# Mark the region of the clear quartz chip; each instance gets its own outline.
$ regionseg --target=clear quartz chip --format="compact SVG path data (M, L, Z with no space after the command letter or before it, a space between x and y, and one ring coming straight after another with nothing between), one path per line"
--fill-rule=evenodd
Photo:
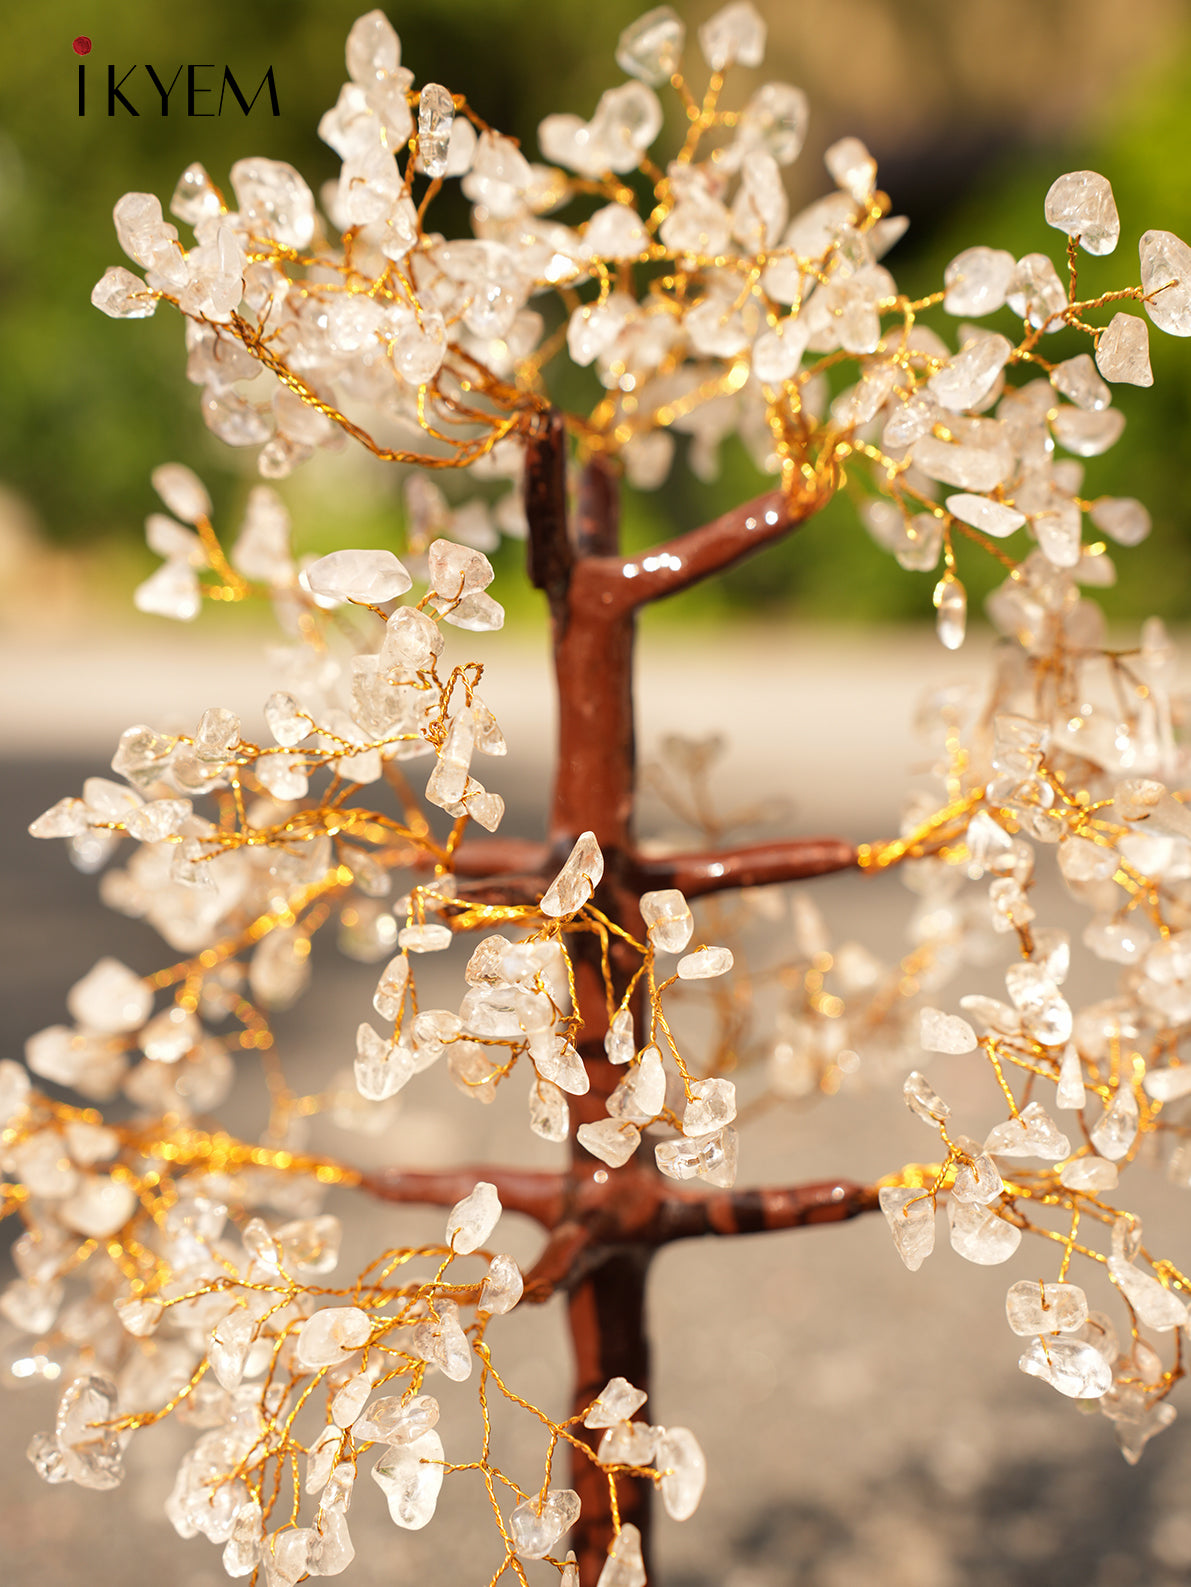
M607 1558L597 1580L596 1587L646 1587L646 1577L639 1529L631 1523L624 1523L609 1545Z
M1160 1333L1186 1325L1188 1321L1188 1306L1186 1301L1160 1283L1157 1278L1141 1272L1129 1262L1113 1256L1108 1263L1109 1274L1128 1301L1142 1324Z
M1163 1103L1177 1100L1191 1093L1191 1064L1184 1063L1176 1066L1149 1070L1143 1081L1143 1088L1148 1096Z
M733 0L713 15L698 30L699 45L709 66L716 73L732 65L759 66L764 56L767 29L765 21L750 0Z
M1060 1066L1056 1096L1056 1107L1063 1110L1082 1110L1086 1102L1086 1090L1084 1085L1082 1062L1078 1051L1074 1044L1068 1044L1064 1051Z
M556 1142L566 1141L569 1134L569 1109L564 1093L556 1084L540 1079L530 1088L529 1099L530 1129L541 1138Z
M1001 334L979 335L952 357L948 364L931 376L927 384L928 395L940 406L953 412L961 412L978 404L986 397L1012 355L1012 344Z
M1119 1180L1119 1172L1115 1164L1097 1156L1085 1156L1072 1159L1064 1164L1060 1171L1060 1183L1066 1188L1093 1193L1115 1189Z
M205 488L194 472L182 464L168 463L159 466L152 471L151 480L154 488L169 510L186 523L196 523L201 519L209 519L212 510L210 498Z
M936 585L933 594L933 602L936 608L936 629L940 642L949 650L957 650L962 646L966 631L967 599L965 587L948 568Z
M608 1098L606 1106L610 1117L639 1124L649 1123L660 1114L665 1104L666 1078L659 1049L651 1043L643 1049L640 1055Z
M636 1051L633 1015L630 1009L622 1008L614 1015L604 1041L606 1055L612 1064L622 1064L630 1062L635 1055Z
M604 859L594 833L586 832L580 836L563 866L541 900L540 908L544 914L556 918L575 913L591 898L604 873Z
M1070 1339L1036 1337L1019 1359L1019 1368L1028 1375L1042 1379L1068 1398L1098 1399L1108 1391L1113 1381L1112 1368L1096 1348L1087 1342Z
M296 1356L299 1363L308 1370L315 1371L347 1360L369 1340L372 1329L372 1319L362 1308L348 1306L325 1308L316 1312L303 1323L297 1337Z
M686 35L685 23L671 6L662 5L647 12L623 30L619 38L615 56L617 64L627 74L651 86L657 86L672 77L679 68Z
M935 1204L931 1196L918 1187L886 1187L879 1190L879 1203L891 1230L898 1253L909 1271L917 1271L934 1247Z
M422 1437L436 1425L439 1419L440 1409L437 1399L429 1395L419 1395L411 1398L398 1396L382 1397L368 1405L353 1424L353 1436L357 1442L367 1441L388 1443L392 1445L412 1443Z
M984 1206L963 1202L953 1198L948 1204L949 1237L952 1247L961 1257L978 1265L996 1265L1009 1259L1020 1245L1022 1231Z
M655 1449L655 1468L662 1474L660 1486L664 1508L674 1520L687 1520L697 1508L706 1482L706 1462L699 1444L691 1431L681 1427L659 1429Z
M583 1425L589 1429L611 1428L629 1419L646 1403L647 1393L638 1389L622 1377L614 1377L609 1381L596 1399L588 1408L583 1418Z
M1071 237L1078 237L1081 247L1092 255L1107 255L1115 249L1120 233L1120 221L1110 183L1102 176L1092 171L1078 171L1059 176L1049 189L1044 204L1044 213L1047 223Z
M410 589L412 580L404 566L392 552L384 549L342 549L324 556L305 569L305 581L313 594L342 601L354 601L376 605L395 599Z
M501 1215L502 1209L495 1185L482 1181L477 1183L472 1191L454 1206L448 1216L445 1240L457 1254L468 1254L477 1250L486 1243Z
M845 137L830 145L824 155L824 162L829 173L839 188L858 204L864 204L874 191L876 179L876 163L862 141L854 137Z
M1090 1132L1093 1145L1101 1156L1116 1163L1127 1156L1137 1137L1139 1128L1139 1110L1136 1098L1130 1086L1120 1085L1116 1091L1111 1102Z
M1031 1101L1016 1117L994 1127L984 1142L984 1150L991 1155L1013 1157L1025 1157L1036 1156L1048 1161L1057 1162L1070 1154L1070 1141L1057 1127L1040 1103Z
M433 1517L444 1478L444 1449L437 1431L430 1430L410 1442L390 1446L373 1467L372 1476L386 1496L391 1517L395 1524L407 1530L421 1530Z
M114 958L106 957L99 960L89 973L73 986L67 996L67 1007L74 1018L87 1030L100 1034L118 1034L138 1029L147 1019L153 1004L153 991L147 982Z
M733 963L733 955L727 947L705 947L681 958L676 967L677 976L683 980L694 980L714 978L731 970Z
M1077 1332L1088 1319L1087 1297L1079 1286L1066 1283L1047 1283L1035 1280L1022 1280L1011 1285L1006 1298L1006 1316L1013 1332L1023 1336Z
M1105 380L1147 387L1154 383L1150 361L1148 332L1144 319L1119 311L1099 336L1095 357L1096 364Z
M682 952L689 943L694 927L694 920L685 896L676 888L645 893L640 900L641 913L648 929L649 940L656 950L669 953Z
M948 1015L937 1009L928 1007L920 1011L919 1042L926 1051L953 1054L961 1054L975 1050L978 1044L975 1032L968 1022L957 1016Z
M690 1138L684 1137L659 1142L655 1147L655 1160L660 1171L668 1177L678 1180L697 1178L720 1188L731 1188L736 1178L738 1158L738 1133L732 1126L726 1126L714 1132Z
M421 167L425 174L432 179L439 179L447 174L452 130L455 114L454 99L450 92L440 84L428 84L420 91L418 111L418 150Z
M1014 257L1006 251L977 245L956 256L945 269L943 306L946 312L955 316L978 318L991 313L1003 306L1017 267Z
M1146 294L1144 306L1151 321L1160 329L1177 336L1191 336L1191 249L1174 234L1159 230L1150 230L1143 235L1139 247L1142 286Z
M684 1111L682 1126L684 1135L688 1137L706 1135L733 1122L737 1112L735 1083L717 1077L691 1083L689 1100Z
M996 538L1004 538L1026 523L1026 516L1015 509L986 497L964 493L956 493L946 498L945 505L953 516L979 530Z
M515 1552L524 1559L540 1559L549 1554L558 1540L573 1526L579 1515L581 1506L579 1495L571 1489L556 1490L551 1489L544 1498L527 1499L510 1513L509 1522Z
M118 1415L118 1393L115 1383L99 1375L85 1375L75 1379L65 1388L58 1406L55 1431L67 1478L82 1487L98 1490L109 1490L119 1485L124 1475L120 1434L108 1426Z
M951 1109L938 1095L919 1071L912 1071L905 1081L903 1087L903 1097L910 1111L930 1125L937 1125L950 1116Z
M423 923L404 927L398 933L398 944L404 952L427 953L441 951L449 947L453 939L453 934L450 926L434 923Z
M992 1159L987 1153L981 1152L973 1156L971 1162L961 1162L957 1167L951 1193L955 1202L986 1205L999 1198L1003 1190L1003 1180Z
M591 1123L581 1124L576 1133L577 1140L586 1150L612 1167L621 1167L634 1153L640 1144L640 1132L634 1124L609 1118Z
M513 1309L521 1299L524 1287L521 1272L513 1258L506 1254L498 1254L493 1257L487 1274L482 1284L476 1310L495 1315L504 1315Z

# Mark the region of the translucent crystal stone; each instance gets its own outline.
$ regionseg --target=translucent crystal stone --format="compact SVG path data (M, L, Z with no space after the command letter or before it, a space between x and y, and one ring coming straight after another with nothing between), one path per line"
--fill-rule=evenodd
M1165 1400L1152 1401L1142 1388L1118 1385L1100 1401L1100 1408L1115 1424L1115 1432L1118 1444L1126 1461L1133 1466L1137 1464L1149 1439L1171 1424L1177 1415L1175 1407Z
M797 159L805 140L808 122L808 101L802 90L786 84L777 82L764 85L754 93L739 117L734 148L740 148L744 161L754 149L764 150L780 165L787 165Z
M724 947L707 947L682 957L676 967L677 976L683 980L697 980L717 977L728 972L733 966L733 956L730 950Z
M1060 1131L1040 1103L1032 1102L1023 1109L1018 1117L994 1127L984 1143L985 1151L993 1155L1016 1157L1038 1156L1048 1161L1057 1161L1069 1155L1071 1142Z
M947 649L956 650L962 646L966 630L967 597L965 589L961 582L948 570L935 586L933 601L937 611L936 628L940 641Z
M473 1363L471 1345L459 1321L457 1304L452 1301L439 1299L436 1303L438 1315L414 1326L409 1347L412 1352L438 1368L450 1380L458 1382L465 1381L471 1374Z
M539 1080L530 1088L529 1101L530 1129L537 1135L546 1140L558 1142L566 1140L569 1134L569 1109L564 1094L558 1086L545 1080Z
M952 1191L953 1200L957 1202L985 1205L997 1199L1003 1191L1003 1180L991 1157L986 1153L976 1153L970 1163L960 1163L956 1170Z
M879 1203L891 1230L899 1254L909 1271L916 1271L933 1249L935 1208L932 1198L917 1187L886 1187L879 1190Z
M1102 332L1097 343L1095 359L1097 366L1106 380L1148 387L1154 383L1149 354L1148 331L1143 319L1119 311Z
M231 1534L224 1548L222 1562L225 1573L233 1579L252 1575L260 1561L263 1530L262 1508L257 1501L248 1501L237 1511Z
M372 1383L369 1373L361 1372L353 1375L335 1394L330 1407L332 1420L336 1426L345 1429L353 1426L358 1419L371 1393Z
M231 180L240 208L242 224L253 230L270 234L283 246L298 249L306 248L313 238L315 222L314 199L309 187L297 171L285 162L257 157L239 160L231 168Z
M1011 281L1016 271L1016 262L1009 252L978 245L963 251L950 262L944 272L945 297L942 304L946 312L955 316L978 318L990 314L1004 305Z
M1101 411L1111 404L1111 391L1097 373L1092 358L1085 353L1057 364L1051 372L1051 384L1060 392L1079 407L1089 411Z
M550 1489L544 1500L532 1497L516 1507L508 1518L515 1552L523 1558L541 1559L550 1553L554 1545L571 1527L578 1518L582 1506L576 1491Z
M345 1508L331 1508L324 1501L307 1558L307 1570L313 1575L328 1577L341 1574L354 1561L355 1551L348 1529ZM340 1467L355 1476L351 1466Z
M51 1484L60 1484L71 1480L64 1455L54 1435L42 1432L34 1434L26 1450L26 1457L42 1480Z
M482 1285L476 1309L493 1315L505 1315L517 1305L523 1293L523 1282L521 1273L513 1258L505 1254L498 1254L493 1257Z
M258 1326L258 1318L244 1306L235 1306L214 1325L207 1348L207 1358L211 1369L224 1389L235 1389L243 1379L249 1354Z
M962 521L996 538L1004 538L1025 524L1026 516L1015 509L982 496L960 493L946 497L945 504L949 512Z
M572 1095L585 1095L590 1088L590 1079L583 1061L571 1042L562 1037L546 1032L531 1036L529 1045L531 1058L540 1077Z
M0 1131L12 1123L26 1108L31 1086L28 1074L21 1065L12 1060L4 1059L0 1061Z
M1149 1274L1141 1273L1128 1262L1110 1258L1108 1265L1109 1275L1121 1290L1142 1324L1161 1333L1188 1323L1188 1303Z
M656 950L669 953L680 953L689 943L694 927L694 920L684 895L677 889L667 889L643 894L640 901L641 913L648 929L649 938Z
M114 958L106 957L98 961L89 973L73 986L67 996L67 1007L74 1018L90 1031L102 1034L116 1034L138 1029L146 1020L152 1008L153 994L151 987L131 970Z
M640 1132L635 1125L609 1118L591 1123L580 1124L576 1133L577 1142L590 1153L612 1167L621 1167L634 1153L640 1144Z
M450 946L454 934L449 926L433 923L425 923L406 927L398 932L398 942L403 952L427 953L441 951Z
M706 1481L706 1462L695 1436L686 1428L676 1427L659 1430L655 1453L655 1467L662 1475L660 1487L664 1506L668 1514L675 1520L684 1520L690 1517L698 1506Z
M1043 966L1035 963L1020 963L1011 966L1006 973L1006 983L1012 1001L1022 1016L1024 1028L1040 1043L1047 1046L1065 1045L1070 1038L1073 1027L1073 1016L1069 1006L1059 993L1054 981Z
M456 804L463 798L468 782L468 773L475 744L475 722L472 710L465 706L456 712L451 719L434 768L427 782L426 796L429 801L443 808Z
M363 1023L358 1027L356 1041L357 1053L354 1068L356 1086L361 1095L373 1101L382 1101L394 1095L406 1085L416 1071L413 1052L407 1044L391 1042L382 1037L369 1024Z
M1009 1259L1016 1251L1020 1243L1022 1231L1018 1227L995 1215L988 1207L951 1199L948 1204L949 1237L952 1247L961 1257L978 1265L996 1265Z
M612 1428L621 1422L629 1420L644 1404L647 1398L646 1392L638 1389L622 1377L613 1377L588 1408L583 1417L583 1425L590 1429Z
M1088 1320L1087 1296L1079 1286L1065 1283L1045 1283L1033 1280L1023 1280L1012 1285L1007 1293L1006 1304L1007 1319L1012 1330L1022 1336L1076 1332Z
M148 802L138 809L130 812L125 821L125 829L130 837L142 843L156 843L180 834L182 827L192 814L193 807L189 799L156 799Z
M712 15L698 30L699 45L711 71L721 71L734 64L756 67L760 65L764 56L767 31L765 21L749 0L734 0Z
M713 1078L691 1083L690 1098L684 1111L682 1126L684 1135L689 1137L709 1134L732 1122L737 1115L735 1083L724 1079Z
M345 57L349 74L353 81L365 87L396 72L400 66L401 50L399 37L384 13L379 8L359 17L352 25L346 42Z
M1040 1337L1033 1339L1019 1360L1019 1368L1028 1375L1042 1379L1068 1398L1098 1399L1110 1388L1113 1380L1111 1367L1091 1344L1076 1340Z
M447 174L452 129L455 115L453 95L441 84L431 83L422 88L419 98L418 115L418 151L422 169L429 178L438 179Z
M323 1308L304 1322L297 1336L296 1356L299 1363L309 1370L315 1371L347 1360L369 1340L372 1329L372 1321L368 1313L356 1306Z
M943 407L952 411L963 411L976 405L987 395L1008 361L1013 350L1011 342L999 334L979 336L953 357L947 365L928 380L928 391L931 398Z
M978 1044L975 1032L966 1021L933 1008L923 1008L920 1013L919 1038L921 1046L927 1051L955 1054L961 1054L975 1050Z
M664 5L648 11L621 32L614 59L623 71L651 86L667 81L679 68L686 35L686 25L672 7Z
M412 581L404 566L392 552L382 549L365 550L339 550L319 559L305 570L305 580L313 594L340 600L352 600L373 604L380 604L396 598L410 589Z
M47 839L77 836L86 830L88 823L88 809L82 798L67 797L58 801L28 826L29 835L39 839Z
M1139 1126L1139 1112L1136 1098L1129 1087L1122 1085L1116 1091L1111 1102L1090 1132L1092 1142L1099 1154L1115 1163L1128 1155L1137 1137Z
M155 313L159 300L157 294L147 287L143 280L123 266L108 268L92 290L90 300L93 306L113 318L148 318Z
M308 938L292 930L280 929L272 932L258 944L249 966L249 984L254 999L269 1009L283 1009L295 1002L307 985L311 971Z
M731 1188L736 1179L738 1156L738 1135L734 1128L727 1126L712 1133L688 1138L684 1137L660 1142L655 1146L655 1159L660 1172L678 1181L697 1178L721 1188Z
M0 1314L21 1331L34 1336L40 1336L50 1331L60 1310L65 1292L62 1283L41 1284L18 1278L8 1284L0 1295Z
M411 607L401 607L388 619L385 637L380 654L380 668L384 673L393 669L416 670L428 665L432 657L441 653L444 641L437 626L431 617Z
M845 137L830 145L824 155L825 166L838 187L857 203L864 203L874 190L876 177L876 164L864 143L856 137Z
M1056 440L1067 450L1081 457L1097 456L1108 450L1121 435L1125 422L1124 415L1115 409L1098 412L1089 412L1072 408L1061 408L1052 421L1052 429Z
M132 1186L103 1174L81 1175L75 1190L60 1203L59 1216L66 1226L91 1239L106 1239L120 1231L133 1215L137 1206L136 1192Z
M1097 1156L1076 1157L1062 1166L1059 1177L1061 1184L1070 1189L1094 1193L1116 1189L1120 1175L1115 1164Z
M120 1434L104 1424L112 1422L118 1415L117 1388L109 1379L94 1374L74 1379L62 1393L54 1428L68 1478L82 1487L107 1491L119 1485L124 1475Z
M1152 230L1144 233L1139 246L1142 285L1146 294L1144 306L1152 322L1164 331L1177 336L1191 336L1191 249L1175 235L1164 231Z
M209 519L212 509L209 495L199 479L190 469L180 464L171 463L158 466L152 471L151 480L154 488L165 504L175 516L187 523L195 523L202 519Z
M1165 1103L1176 1100L1191 1093L1191 1064L1184 1063L1177 1066L1150 1070L1143 1081L1143 1088L1152 1099Z
M604 1038L605 1051L610 1062L614 1064L623 1064L631 1061L636 1051L633 1016L629 1009L623 1008L617 1011Z
M1115 249L1120 233L1120 222L1110 183L1102 176L1092 171L1078 171L1059 176L1049 189L1044 204L1044 215L1048 224L1079 240L1084 250L1094 255L1106 255Z
M607 1111L612 1118L640 1124L653 1120L661 1111L665 1103L666 1080L660 1052L657 1047L651 1044L643 1049L640 1056L608 1098Z
M396 1396L377 1399L357 1418L353 1428L353 1436L357 1442L365 1441L382 1442L394 1445L414 1443L438 1424L440 1409L437 1399L429 1395L419 1395L408 1399Z
M951 1109L936 1093L919 1071L912 1071L903 1084L903 1097L912 1112L929 1124L936 1125L950 1116Z
M486 1243L501 1215L502 1209L495 1185L481 1181L476 1184L471 1193L454 1205L448 1216L445 1240L457 1254L468 1254L477 1250Z
M604 870L603 856L593 833L585 832L579 837L561 870L543 896L540 906L543 913L554 918L574 913L590 899L602 878Z
M647 1579L643 1561L640 1532L632 1523L625 1523L609 1545L608 1556L597 1580L596 1587L645 1587Z
M1061 1062L1056 1097L1056 1106L1061 1109L1070 1110L1082 1110L1086 1101L1086 1093L1083 1081L1082 1063L1078 1051L1072 1044L1065 1049Z
M240 718L233 712L223 707L215 707L204 711L194 734L194 750L199 759L211 763L218 763L232 753L240 738L241 726Z
M597 1460L605 1467L616 1464L638 1466L646 1466L653 1460L658 1430L645 1423L624 1420L604 1432L597 1449Z
M1039 253L1026 254L1017 264L1010 279L1006 300L1011 310L1036 329L1042 327L1055 316L1061 315L1067 304L1067 293L1049 256ZM1057 328L1058 321L1051 329Z

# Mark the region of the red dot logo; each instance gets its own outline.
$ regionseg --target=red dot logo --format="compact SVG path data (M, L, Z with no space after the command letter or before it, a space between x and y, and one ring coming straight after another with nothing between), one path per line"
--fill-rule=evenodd
M92 48L92 42L90 38L85 36L79 36L74 39L73 44L73 49L76 55L83 56L89 54Z

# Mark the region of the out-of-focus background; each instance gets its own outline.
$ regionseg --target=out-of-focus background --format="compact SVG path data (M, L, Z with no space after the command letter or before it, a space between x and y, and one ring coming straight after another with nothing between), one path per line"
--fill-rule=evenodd
M106 915L59 848L25 838L28 821L107 763L119 731L133 721L186 730L215 702L255 715L270 686L252 613L214 611L187 630L134 614L127 595L153 563L140 540L152 466L168 458L189 463L211 484L222 524L233 523L253 475L202 428L175 315L119 325L89 307L92 283L119 258L109 210L127 189L169 193L185 164L200 159L218 180L247 153L291 160L317 188L338 166L313 129L343 80L342 41L363 0L212 2L185 13L140 0L102 7L47 0L7 15L0 67L0 663L3 669L0 805L0 1052L18 1054L28 1033L62 1018L62 993L105 951L148 971L167 953L142 925ZM1191 1570L1191 1436L1177 1423L1132 1471L1114 1451L1110 1427L1021 1376L1001 1309L1005 1272L975 1270L944 1249L915 1277L902 1271L881 1222L665 1255L652 1296L662 1353L653 1416L691 1424L708 1446L712 1482L700 1518L663 1536L670 1587L960 1587L1174 1587ZM801 84L812 100L812 136L790 179L796 203L826 190L821 151L845 132L863 136L910 231L887 262L907 290L930 291L951 256L974 242L1061 255L1061 238L1042 222L1042 195L1060 171L1091 166L1113 180L1124 228L1119 250L1084 273L1089 286L1121 286L1136 276L1135 239L1151 225L1191 235L1185 109L1191 88L1191 12L1183 0L996 0L761 0L771 34L764 72L741 74L741 95L771 77ZM988 639L946 658L926 626L932 576L904 573L873 545L844 500L792 541L645 624L641 738L648 754L662 733L727 727L749 794L784 797L790 826L866 839L895 829L902 787L924 759L908 727L921 688L980 674ZM0 1397L0 1555L6 1587L148 1584L212 1587L223 1578L209 1544L177 1541L160 1515L172 1434L148 1440L133 1482L115 1498L41 1486L21 1457L29 1433L49 1423L53 1392L31 1388ZM417 0L390 11L418 81L441 80L531 149L538 120L557 108L588 113L613 81L615 37L640 8L630 0L589 8L500 0ZM1088 465L1093 490L1141 496L1155 512L1152 541L1116 558L1122 578L1105 602L1123 624L1155 610L1184 621L1191 548L1184 482L1191 346L1153 335L1154 390L1115 392L1130 424L1115 453ZM873 1091L765 1120L745 1158L745 1180L877 1175L927 1148L894 1092ZM519 549L498 553L511 629L482 645L488 694L513 747L501 790L515 831L536 830L550 773L550 712L540 615L517 594ZM100 90L106 63L226 63L252 85L273 65L283 115L160 118L141 80L140 118L105 118ZM398 489L380 464L348 454L311 464L286 488L302 549L383 542L400 516ZM466 1511L415 1539L393 1531L371 1491L357 1499L358 1582L465 1584L487 1578ZM411 1165L541 1147L500 1110L460 1108L434 1075L381 1147ZM344 1062L376 972L329 953L282 1034L300 1074L311 1081ZM723 478L710 488L683 478L630 504L629 532L650 540L703 520L759 488L745 455L727 450ZM817 889L837 932L896 955L908 900L897 883L841 878ZM544 1401L561 1393L558 1317L509 1321L510 1376ZM434 1235L438 1219L350 1209L356 1247ZM78 118L74 37L91 36L89 114ZM957 1102L988 1109L990 1099L941 1069L931 1078ZM534 1236L510 1219L510 1249L529 1260ZM328 1135L325 1149L349 1156L352 1140ZM693 28L713 7L679 5Z

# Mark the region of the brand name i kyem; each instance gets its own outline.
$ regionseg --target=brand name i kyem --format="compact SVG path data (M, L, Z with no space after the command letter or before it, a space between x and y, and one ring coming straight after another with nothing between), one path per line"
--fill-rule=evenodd
M87 63L78 63L78 114L104 113L108 116L154 114L166 117L172 112L189 117L210 117L237 110L248 116L260 100L262 107L267 104L273 117L281 115L273 65L269 65L255 87L247 78L243 86L227 64L221 68L213 63L184 63L172 71L160 71L152 64L135 64L126 68L110 63L105 68L92 65L89 81Z

